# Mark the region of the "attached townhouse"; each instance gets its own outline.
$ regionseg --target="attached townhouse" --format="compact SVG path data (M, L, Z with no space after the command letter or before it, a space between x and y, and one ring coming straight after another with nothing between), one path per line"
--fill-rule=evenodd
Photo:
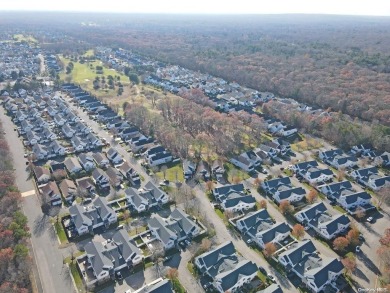
M63 179L59 186L62 196L66 202L67 202L70 204L73 202L77 194L77 188L75 184L72 180L67 179Z
M264 181L261 185L262 189L268 194L271 195L276 202L279 203L284 200L288 200L290 203L297 202L301 201L306 195L306 191L301 187L295 187L293 186L289 177L278 178Z
M180 242L187 239L191 239L197 236L201 232L201 228L196 222L197 220L192 219L190 216L180 209L175 209L166 219L157 214L153 214L148 221L148 227L153 235L161 242L165 250L171 249Z
M222 244L211 250L196 257L194 262L201 274L210 277L212 280L212 284L217 291L222 293L227 292L242 292L243 286L250 283L255 277L258 271L256 264L240 256L236 251L233 243L230 241Z
M383 176L379 175L378 169L375 167L369 167L365 168L352 171L350 174L356 181L362 185L370 188L376 191L376 190L380 190L382 188L386 185L390 184L390 176Z
M365 212L372 209L375 209L371 202L371 196L365 191L361 192L357 192L352 188L352 184L348 181L344 181L342 182L338 182L327 185L321 186L321 191L329 198L333 200L337 201L337 203L351 214L355 214L361 211Z
M96 168L96 166L92 154L88 153L80 153L77 158L80 164L86 172L88 172Z
M64 162L67 172L71 175L76 175L80 173L83 169L80 163L79 162L76 157L67 157Z
M104 226L106 227L117 222L117 216L113 209L109 206L107 200L101 197L97 197L89 206L85 206L78 204L72 205L69 209L70 214L72 222L74 225L78 235L83 235L87 233L93 233L94 229Z
M134 186L139 186L141 182L140 177L137 171L127 162L123 163L118 169L120 171L124 178L125 178L130 181L130 183Z
M343 214L333 215L333 216L328 213L326 208L324 204L321 202L309 206L299 212L295 214L296 219L302 224L311 228L321 237L328 240L332 239L341 234L344 234L350 226L351 222L347 216Z
M109 179L107 175L102 169L97 168L93 170L92 175L92 179L96 186L101 189L105 189L110 188L110 186Z
M246 192L244 188L243 184L237 184L233 185L228 185L221 187L216 188L212 191L215 198L220 204L222 208L226 211L237 212L250 209L256 205L256 201L254 197Z
M47 184L39 186L39 190L41 194L43 202L48 203L53 206L58 206L62 204L60 191L59 190L57 184L53 181L51 181L47 183Z
M262 249L264 248L267 243L273 243L277 244L280 243L287 238L290 234L291 228L285 222L281 222L275 223L268 213L267 209L262 209L257 211L250 213L244 217L236 221L236 225L238 230L242 233L250 237L254 243Z
M86 253L87 260L86 267L92 271L95 278L95 282L99 284L109 280L115 276L115 272L126 268L130 269L141 263L144 257L142 252L130 238L126 231L122 229L113 234L112 239L108 239L102 242L92 241L83 246Z
M337 292L341 289L337 282L342 275L344 268L340 260L333 258L322 258L311 240L305 240L298 243L294 243L289 249L278 256L278 261L284 266L287 271L295 273L311 292Z

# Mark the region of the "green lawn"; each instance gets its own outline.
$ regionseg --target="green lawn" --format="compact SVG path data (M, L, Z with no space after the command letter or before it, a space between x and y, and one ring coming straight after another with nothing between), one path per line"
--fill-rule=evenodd
M60 73L61 80L66 80L66 77L71 77L72 81L78 84L83 85L85 89L91 91L99 96L106 95L104 96L111 95L116 96L117 90L117 86L115 90L105 89L93 90L93 82L96 76L103 77L103 76L107 79L109 75L113 76L119 76L120 80L123 85L128 85L129 81L128 77L123 74L111 69L104 66L101 61L95 61L93 62L87 62L83 64L77 62L73 62L74 66L73 70L70 74L66 74L65 70ZM58 56L65 66L66 67L71 60L62 56ZM95 70L96 66L103 66L103 74L97 74ZM92 65L92 68L89 66Z
M60 240L61 244L68 243L68 240L65 231L61 222L55 222L54 225L55 230L57 235Z
M70 265L69 263L69 267L74 280L77 288L78 290L78 292L84 292L84 290L83 281L75 263L71 263Z
M187 292L183 286L181 285L180 281L176 278L172 280L171 280L174 291L174 292L179 293L183 293Z
M170 167L166 170L166 179L170 181L171 182L176 182L176 173L177 175L177 180L181 182L184 182L184 177L182 165L180 162ZM164 179L163 172L161 171L156 173L157 177L161 180L163 180Z
M15 41L20 41L20 42L24 41L32 43L38 43L38 42L34 37L30 35L16 34L12 36Z
M94 50L92 49L88 50L82 55L85 57L89 57L94 56Z
M82 251L76 251L74 254L74 258L76 258L86 253ZM65 258L64 261L65 263L70 264L71 262L71 256L69 256Z
M301 151L309 150L321 148L323 145L317 140L313 138L308 138L301 136L303 140L297 143L293 144L291 144L291 149L294 151L300 152Z
M228 177L228 181L229 179L231 182L233 177L237 177L241 180L245 180L249 178L250 177L248 173L238 168L231 163L225 163L225 169L227 173Z

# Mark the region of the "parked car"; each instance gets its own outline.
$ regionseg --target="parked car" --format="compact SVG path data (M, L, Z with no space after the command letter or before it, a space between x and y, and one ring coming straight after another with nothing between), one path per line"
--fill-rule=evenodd
M367 218L366 221L370 223L373 221L373 217L371 216Z
M119 281L123 280L123 277L120 271L117 271L115 274L116 279Z
M266 274L267 274L266 270L263 268L265 267L259 266L258 269L261 273Z
M273 275L269 274L267 274L267 276L271 281L275 283L276 281L275 277Z
M359 253L361 251L361 247L360 246L356 246L355 251L357 253Z

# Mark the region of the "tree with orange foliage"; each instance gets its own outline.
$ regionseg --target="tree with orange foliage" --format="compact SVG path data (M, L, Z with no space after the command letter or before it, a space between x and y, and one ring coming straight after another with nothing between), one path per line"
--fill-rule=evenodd
M346 237L350 243L354 245L358 245L359 243L359 239L360 231L355 227L353 227L348 233L346 236Z
M260 209L267 209L267 201L264 199L263 199L259 201L259 205Z
M318 192L314 189L311 189L307 195L306 197L307 201L307 202L311 204L311 203L315 202L318 196Z
M293 236L299 240L301 238L305 235L305 231L303 226L299 224L295 224L292 229L292 232L291 232Z
M349 240L345 237L337 237L333 242L333 248L338 251L343 251L349 244Z
M269 242L265 244L263 251L264 256L267 257L267 258L272 256L276 251L276 247L274 243L270 242Z
M350 256L343 258L341 261L345 268L346 274L350 274L349 275L355 271L357 266L356 259L354 256Z
M283 214L292 213L294 211L294 207L292 206L288 200L282 200L279 205L279 208L282 213Z

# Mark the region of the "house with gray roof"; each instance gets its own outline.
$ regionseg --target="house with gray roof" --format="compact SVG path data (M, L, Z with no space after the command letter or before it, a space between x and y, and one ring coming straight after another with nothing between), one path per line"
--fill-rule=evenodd
M117 216L113 209L109 206L107 201L105 198L97 197L90 205L86 206L78 204L72 205L69 209L72 221L79 236L88 233L92 233L94 229L103 226L109 227L108 226L117 222Z
M130 183L134 186L139 186L141 182L140 177L137 171L135 170L133 166L131 166L128 162L124 162L118 169L120 171L124 178L125 178L130 181Z
M220 203L222 208L227 211L236 212L250 209L254 207L256 203L255 199L252 195L247 193L244 188L243 184L237 184L233 185L228 185L216 188L213 190L213 194L216 200Z
M341 234L345 233L351 224L349 219L345 214L330 215L327 210L324 204L322 202L310 205L304 209L295 214L295 218L301 223L315 230L318 235L328 240L332 239Z
M338 286L334 283L342 274L344 267L340 261L340 260L333 258L322 258L311 240L305 240L300 242L292 244L289 249L282 253L278 257L278 261L284 266L286 270L294 272L302 281L306 286L314 292L327 292L322 290L328 286L331 290L328 292L338 292Z
M83 170L82 166L81 165L77 159L76 157L69 157L65 159L64 164L67 170L70 175L74 175L77 174Z
M93 170L92 174L92 178L96 186L97 186L101 189L109 188L110 187L109 178L105 172L101 169L97 168Z
M46 168L39 166L34 166L33 170L35 178L38 184L47 183L51 178L50 170Z
M152 233L157 239L161 241L165 250L171 249L179 242L187 239L191 239L196 236L201 232L201 228L190 216L180 209L175 209L166 219L157 214L153 214L148 221L148 226Z
M81 153L78 157L78 159L81 165L86 172L90 171L96 168L96 167L93 156L89 153Z
M174 293L171 281L168 279L158 278L152 282L147 284L133 292L134 293Z
M301 187L295 187L293 186L289 177L278 178L264 181L261 185L262 189L268 194L271 195L276 202L279 203L284 200L288 200L290 202L297 202L303 199L306 195L306 191Z
M249 261L237 254L233 243L230 241L222 244L214 249L195 258L194 262L196 266L201 273L210 277L213 281L213 285L216 290L221 293L228 292L239 292L244 285L250 283L257 274L258 269L255 263Z
M270 242L275 243L279 243L289 236L291 229L287 223L281 222L275 223L271 217L266 209L262 209L257 211L249 213L244 217L236 221L236 226L239 231L243 234L245 234L251 238L256 245L263 249L266 244Z
M53 181L49 181L48 183L39 187L40 192L44 202L48 203L54 206L62 205L61 196L61 194L56 183Z
M77 194L77 188L75 184L72 180L66 179L65 179L60 183L59 187L63 197L68 203L72 203L75 198Z
M100 284L108 280L113 277L115 272L125 268L130 269L142 262L143 258L142 251L130 239L128 233L123 229L113 233L112 239L108 239L102 242L92 241L86 244L84 247L88 264L88 269L92 270L98 284Z

